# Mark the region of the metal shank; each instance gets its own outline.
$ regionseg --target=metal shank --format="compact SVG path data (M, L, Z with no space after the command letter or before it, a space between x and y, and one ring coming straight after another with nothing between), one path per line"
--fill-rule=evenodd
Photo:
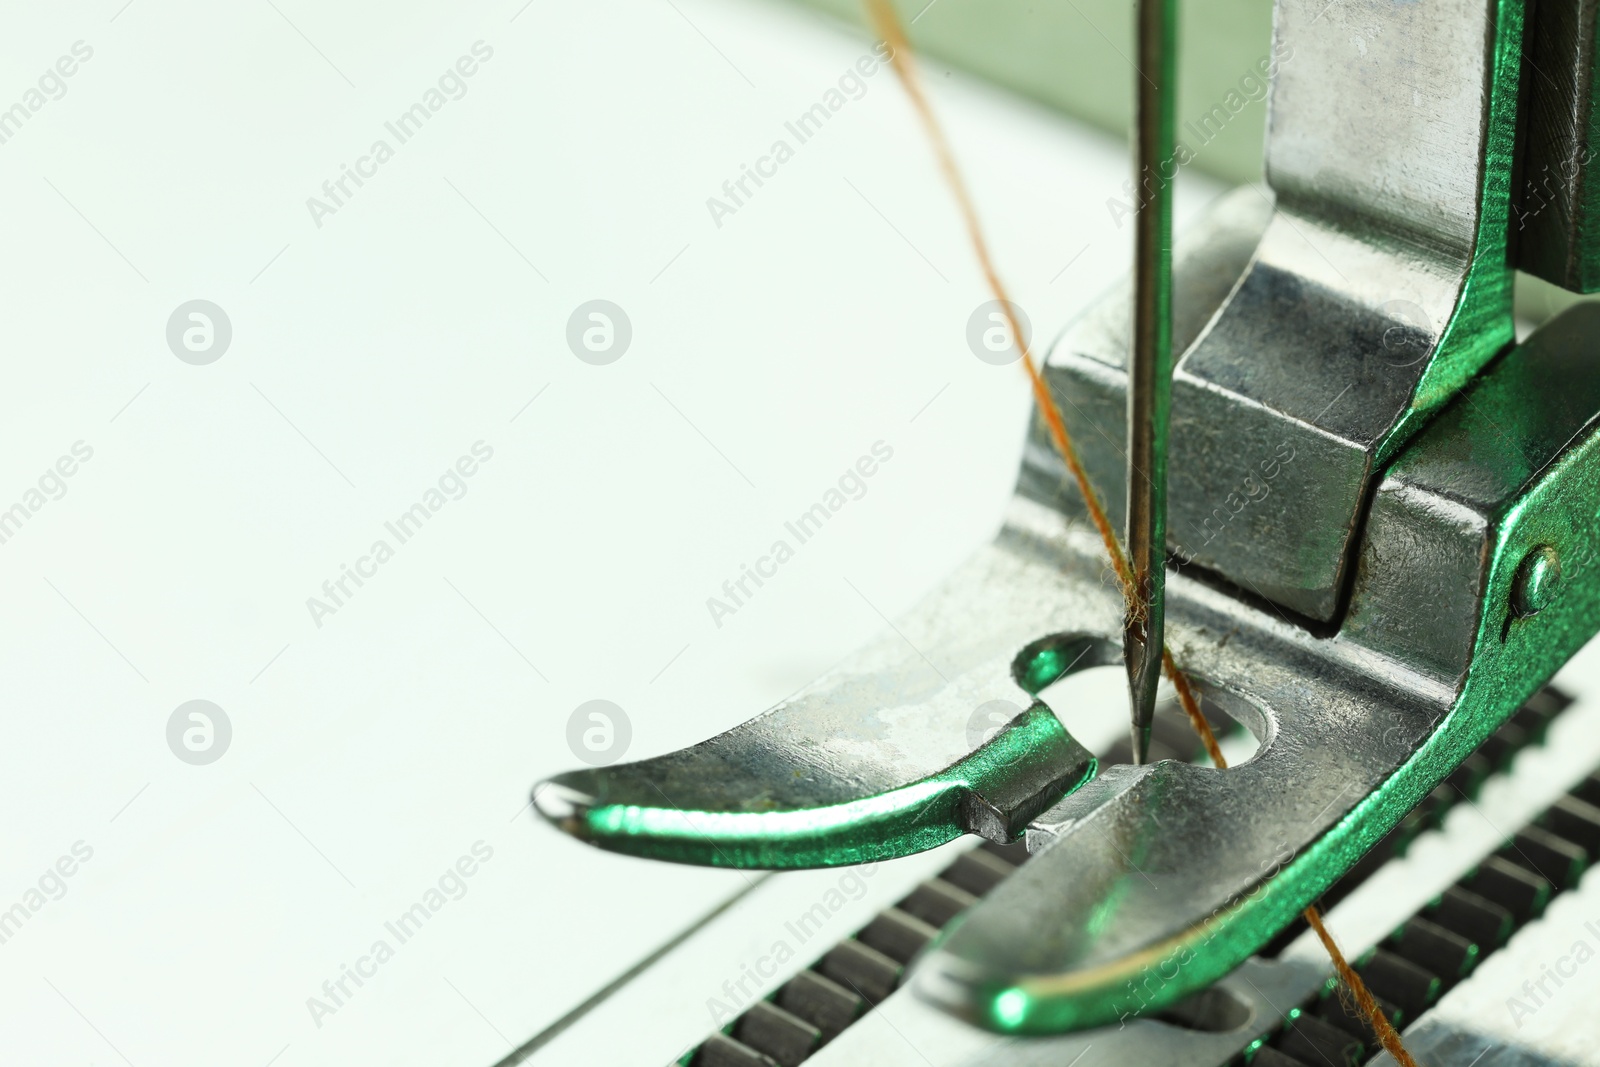
M1267 176L1277 199L1247 267L1179 361L1173 381L1168 547L1236 584L1317 622L1334 623L1347 587L1359 515L1382 468L1420 424L1512 340L1506 246L1521 32L1521 0L1446 0L1429 4L1399 4L1386 0L1278 0L1276 10ZM1128 337L1077 333L1050 361L1053 383L1099 431L1077 433L1082 459L1117 522L1124 513L1122 452ZM1260 491L1264 464L1276 469L1276 487L1300 502L1295 511L1234 504ZM1052 480L1059 478L1060 459L1036 454Z

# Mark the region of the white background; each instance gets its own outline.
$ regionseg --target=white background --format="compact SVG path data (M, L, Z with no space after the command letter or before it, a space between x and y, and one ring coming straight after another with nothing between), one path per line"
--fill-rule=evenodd
M794 8L731 0L461 3L426 12L368 2L9 4L0 39L0 109L18 101L80 39L94 55L0 150L6 388L0 392L0 509L12 505L79 439L94 455L0 550L6 736L0 776L0 909L14 904L78 840L94 854L0 951L0 1033L6 1062L151 1065L490 1064L742 883L739 875L626 861L565 840L523 808L532 782L573 765L566 719L581 701L609 698L630 715L635 758L695 742L759 712L868 638L993 532L1016 471L1029 400L1020 370L981 363L966 346L967 317L988 295L901 91L885 69L720 229L704 204L869 50L866 40ZM1129 170L1123 145L930 65L928 74L1016 298L1046 341L1126 266L1131 236L1106 210ZM704 603L880 439L895 457L747 606L715 628ZM305 603L481 439L495 454L427 527L319 629ZM305 1004L479 840L494 856L416 938L319 1028ZM494 58L335 214L315 225L305 204L480 39ZM564 341L569 313L595 297L623 306L634 329L625 357L604 368L579 362ZM196 297L226 310L234 340L216 363L192 367L167 348L168 315ZM167 717L192 698L220 704L234 732L221 760L192 767L167 748Z

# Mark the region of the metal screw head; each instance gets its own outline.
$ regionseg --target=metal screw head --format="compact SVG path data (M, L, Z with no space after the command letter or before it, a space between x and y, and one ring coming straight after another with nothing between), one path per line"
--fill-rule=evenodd
M1561 577L1559 557L1553 546L1541 545L1530 550L1517 569L1511 593L1511 609L1520 618L1531 618L1551 603L1559 590Z

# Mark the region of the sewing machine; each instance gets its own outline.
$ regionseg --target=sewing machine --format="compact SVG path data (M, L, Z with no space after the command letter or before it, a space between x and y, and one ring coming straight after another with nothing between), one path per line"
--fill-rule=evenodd
M1548 686L1600 627L1594 523L1600 511L1600 380L1591 367L1600 310L1581 304L1518 338L1511 309L1514 267L1577 293L1600 288L1590 182L1595 4L1282 0L1276 3L1266 192L1246 187L1220 200L1176 242L1167 637L1239 758L1226 771L1205 766L1188 725L1170 708L1157 715L1154 762L1132 766L1126 744L1092 754L1052 709L1052 688L1118 660L1122 603L1084 509L1036 413L1002 533L875 642L776 708L697 746L639 761L570 772L537 785L532 800L549 823L602 849L668 862L810 873L760 881L670 948L682 954L744 938L751 948L719 988L704 1039L659 1054L691 1067L912 1063L1282 1065L1363 1062L1377 1049L1365 1022L1341 1000L1298 915L1320 900L1407 1045L1427 1064L1593 1063L1600 946L1600 885L1581 876L1600 851L1600 710ZM1113 289L1050 347L1044 374L1077 431L1081 457L1119 524L1124 508L1129 292ZM651 968L644 966L570 1020L652 1000ZM835 919L869 898L882 907L865 922Z

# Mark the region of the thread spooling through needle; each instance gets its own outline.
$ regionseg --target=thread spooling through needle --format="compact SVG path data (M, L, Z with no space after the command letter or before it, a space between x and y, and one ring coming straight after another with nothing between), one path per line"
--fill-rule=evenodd
M1016 344L1036 402L1056 448L1076 484L1092 522L1103 541L1124 599L1130 608L1137 602L1130 565L1098 494L1081 463L1056 400L1034 360L991 256L973 203L948 141L924 93L911 46L890 0L862 0L874 29L890 50L890 63L909 97L933 149L941 171L956 200L978 262L993 297L998 302ZM1332 960L1341 982L1348 988L1383 1047L1401 1067L1419 1067L1391 1023L1326 928L1319 910L1312 904L1302 913ZM1217 769L1228 765L1189 681L1168 648L1162 645L1163 671L1173 685L1180 705Z
M915 67L912 50L889 0L863 0L877 32L889 47L891 64L901 82L932 145L942 173L957 201L965 227L989 289L999 304L1022 356L1020 360L1053 443L1073 478L1091 519L1105 546L1125 602L1135 603L1131 567L1101 500L1079 458L1054 395L1035 362L989 251L975 208L944 132L927 100ZM1163 669L1175 687L1179 702L1216 766L1226 766L1216 740L1205 719L1191 685L1179 670L1169 650L1163 648Z

